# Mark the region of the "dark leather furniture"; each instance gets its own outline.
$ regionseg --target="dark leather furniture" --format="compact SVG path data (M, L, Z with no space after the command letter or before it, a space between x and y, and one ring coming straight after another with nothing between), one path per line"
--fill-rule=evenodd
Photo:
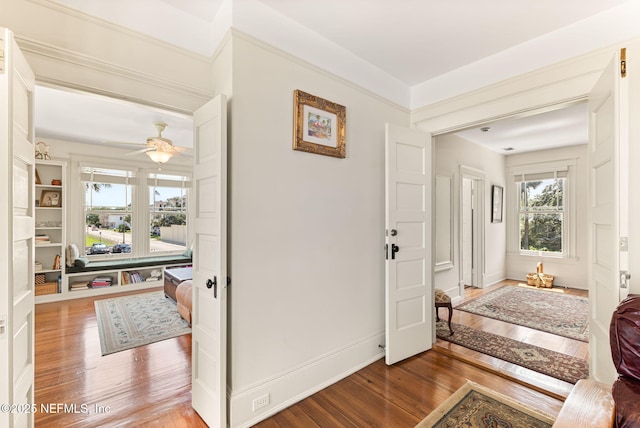
M615 426L621 428L640 427L640 295L627 298L620 303L613 315L610 327L610 342L613 361L619 376L612 386L612 393L615 404Z

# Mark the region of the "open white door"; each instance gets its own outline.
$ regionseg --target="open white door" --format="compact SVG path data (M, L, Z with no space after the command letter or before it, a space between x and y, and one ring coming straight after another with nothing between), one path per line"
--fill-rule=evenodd
M0 171L4 172L0 184L0 228L0 401L2 405L20 405L0 411L0 427L25 427L34 425L32 407L34 403L34 252L33 244L34 228L34 142L33 107L34 75L14 40L12 33L0 27Z
M386 264L385 296L386 300L386 334L385 347L387 364L391 364L431 348L433 328L432 244L431 240L432 154L430 134L419 130L399 127L387 124L385 129L386 173Z
M628 236L628 209L626 203L628 196L628 101L628 77L622 77L620 71L620 59L617 54L609 64L589 95L590 128L589 132L590 208L590 266L589 277L590 323L590 375L598 381L611 384L617 376L612 360L609 339L609 330L612 314L620 300L627 296L626 280L621 282L621 273L628 269L628 249L625 241Z
M220 94L194 113L194 166L193 177L195 224L193 255L192 374L192 406L210 427L227 427L226 371L227 331L227 239L227 166L226 97Z

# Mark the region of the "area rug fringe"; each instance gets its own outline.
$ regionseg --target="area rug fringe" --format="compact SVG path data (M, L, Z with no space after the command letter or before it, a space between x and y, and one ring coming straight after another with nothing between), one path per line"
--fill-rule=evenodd
M508 421L512 427L529 427L536 428L551 427L555 419L550 415L523 403L471 381L467 380L467 382L418 424L415 428L424 428L445 427L450 428L463 427L468 428L472 414L476 410L477 406L463 406L453 415L457 405L465 400L469 394L473 391L498 402L497 406L505 406L509 408L507 412L501 412L503 416L507 414L513 419ZM489 427L492 422L496 423L496 419L491 419L485 426Z

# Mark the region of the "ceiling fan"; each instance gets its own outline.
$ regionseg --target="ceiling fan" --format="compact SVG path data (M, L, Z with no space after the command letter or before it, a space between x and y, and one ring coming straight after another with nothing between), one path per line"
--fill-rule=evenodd
M158 132L158 136L148 137L144 148L126 154L128 155L133 155L141 153L146 153L151 160L159 164L165 163L172 157L188 150L188 148L176 146L174 146L171 140L166 138L162 137L162 133L168 125L163 122L155 122L154 125Z

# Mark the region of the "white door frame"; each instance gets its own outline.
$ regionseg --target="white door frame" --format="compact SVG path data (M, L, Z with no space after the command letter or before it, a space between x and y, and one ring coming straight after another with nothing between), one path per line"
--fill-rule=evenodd
M459 249L459 288L460 296L464 296L463 263L463 235L462 231L463 225L463 183L465 178L474 181L474 201L473 238L473 285L479 288L485 288L485 182L486 174L484 171L463 165L459 165L460 187L460 194L459 227L460 229L458 251Z

